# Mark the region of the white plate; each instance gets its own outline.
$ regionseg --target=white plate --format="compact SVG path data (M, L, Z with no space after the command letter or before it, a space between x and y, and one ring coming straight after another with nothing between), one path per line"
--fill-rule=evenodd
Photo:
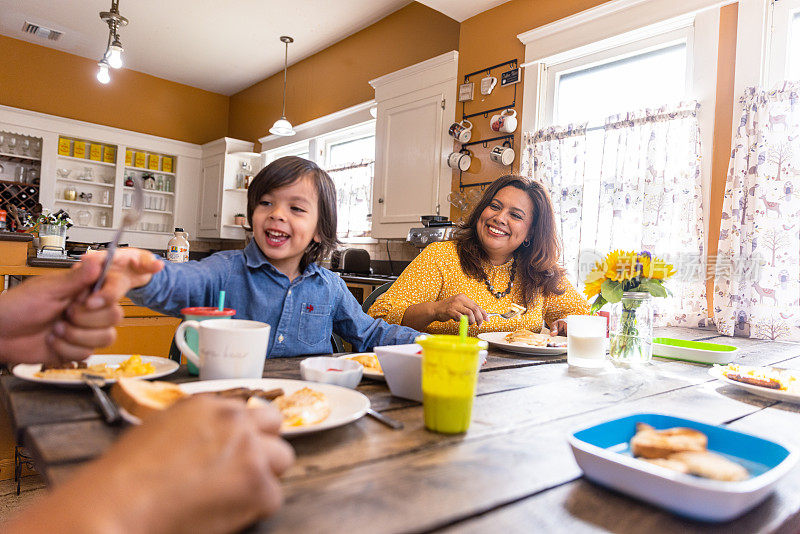
M263 378L265 379L228 379L191 382L178 385L184 392L190 394L222 390L241 387L266 390L281 388L287 395L306 387L325 394L330 402L331 414L323 421L317 424L291 428L282 430L282 436L293 436L311 433L338 427L355 421L363 417L370 406L370 401L366 396L354 390L334 385L297 380Z
M800 403L800 394L766 388L729 379L722 374L723 367L717 366L708 370L710 375L733 386L739 387L757 395L774 400L795 403Z
M385 381L385 377L383 373L364 367L363 370L363 376L372 379L381 381ZM369 354L375 356L374 352L369 353L357 353L344 355L338 358L350 359L354 356L358 356L362 354Z
M478 334L478 338L485 341L498 348L508 351L526 354L545 356L553 356L567 353L567 347L540 347L518 342L507 342L505 339L509 332L487 332ZM554 336L552 340L566 343L567 338L563 336Z
M82 379L46 378L34 376L41 370L41 364L18 364L13 368L12 373L19 378L40 383L64 386L84 386ZM176 371L179 367L178 363L167 358L141 355L143 363L150 363L155 367L155 372L150 374L137 376L137 378L152 379L163 377ZM105 364L111 367L118 367L120 363L130 358L130 354L124 355L91 355L85 361L88 365ZM107 379L107 383L115 383L117 379Z

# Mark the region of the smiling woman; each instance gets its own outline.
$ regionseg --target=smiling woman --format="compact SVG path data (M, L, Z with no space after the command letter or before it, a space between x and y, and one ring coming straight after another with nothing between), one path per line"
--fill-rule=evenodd
M472 326L469 333L530 329L537 332L545 325L555 332L566 333L565 316L588 313L588 303L565 278L563 269L559 265L560 247L549 195L541 183L509 174L498 179L488 187L466 222L459 230L454 241L429 245L408 267L386 293L379 298L368 312L374 317L433 333L457 333L459 316L467 315ZM489 318L488 313L505 313L514 303L527 308L523 314L507 319L496 316Z

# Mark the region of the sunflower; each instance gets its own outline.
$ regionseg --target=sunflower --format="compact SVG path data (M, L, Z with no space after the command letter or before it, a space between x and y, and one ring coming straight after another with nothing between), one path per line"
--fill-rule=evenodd
M615 281L621 281L633 279L637 274L636 269L636 253L617 250L608 254L604 264L606 277Z
M640 267L640 272L642 277L650 278L651 277L649 273L651 272L652 261L650 253L646 252L641 252L637 257L637 261Z
M658 258L653 258L653 260L649 265L646 271L643 270L643 276L654 279L661 280L668 278L674 275L676 272L673 265L669 264Z
M587 276L583 292L590 298L600 293L601 287L606 278L606 274L602 264L596 263L595 267L591 273Z

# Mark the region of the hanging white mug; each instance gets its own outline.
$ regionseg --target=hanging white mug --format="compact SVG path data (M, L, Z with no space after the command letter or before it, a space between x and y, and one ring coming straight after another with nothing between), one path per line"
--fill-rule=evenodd
M488 76L481 79L481 93L484 95L490 95L495 86L497 82L497 78L492 76Z
M491 129L498 132L511 133L515 131L517 126L516 111L512 109L506 109L500 114L493 116L490 122Z
M461 143L465 143L469 141L471 137L471 131L473 127L472 123L465 119L460 122L456 122L451 125L449 129L449 134Z
M493 147L490 153L490 157L493 161L502 165L510 165L515 160L515 153L514 149L510 147L507 140L504 144Z
M466 171L468 170L471 164L471 157L469 151L463 150L465 151L451 153L448 158L448 166L455 170Z

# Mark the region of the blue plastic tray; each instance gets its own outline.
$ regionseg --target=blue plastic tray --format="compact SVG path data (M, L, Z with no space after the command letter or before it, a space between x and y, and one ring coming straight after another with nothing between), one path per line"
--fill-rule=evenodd
M765 499L772 490L775 483L790 470L797 460L797 454L781 444L752 435L687 419L652 413L641 413L613 420L575 432L568 438L576 459L586 477L596 482L690 518L708 521L726 521L739 516ZM743 465L753 475L750 479L739 482L716 481L679 473L632 457L628 443L636 431L635 426L639 421L660 429L686 427L702 431L708 438L708 449Z

